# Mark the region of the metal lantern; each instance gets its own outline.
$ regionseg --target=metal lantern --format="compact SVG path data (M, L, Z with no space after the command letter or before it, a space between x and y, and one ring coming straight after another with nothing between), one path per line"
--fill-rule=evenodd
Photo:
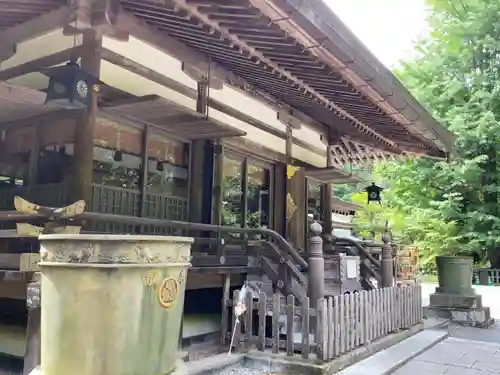
M367 203L374 202L378 202L380 205L381 201L381 193L384 189L378 186L373 182L372 183L372 184L364 189L367 193Z
M71 60L66 65L47 69L41 72L49 78L49 85L47 90L46 103L52 103L65 108L87 108L91 106L92 102L92 96L97 90L100 81L95 77L86 73L75 60Z

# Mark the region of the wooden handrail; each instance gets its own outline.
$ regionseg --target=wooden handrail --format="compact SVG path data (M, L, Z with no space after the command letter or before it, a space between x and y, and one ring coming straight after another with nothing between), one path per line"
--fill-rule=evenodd
M365 249L355 241L351 239L347 238L340 238L338 237L333 239L332 245L334 245L338 242L342 243L343 242L347 243L351 246L355 247L358 251L360 253L366 258L374 265L380 269L380 262L376 259Z
M138 217L101 213L85 212L73 218L80 220L91 220L141 226L158 226L166 228L172 228L184 230L202 231L222 233L247 234L264 235L270 238L284 251L288 253L296 264L300 265L302 270L308 270L308 264L296 250L278 233L270 229L264 228L238 228L208 224L157 219L153 218ZM44 218L48 220L47 217L41 214L27 214L14 211L0 211L0 221L14 221L18 222L27 221Z

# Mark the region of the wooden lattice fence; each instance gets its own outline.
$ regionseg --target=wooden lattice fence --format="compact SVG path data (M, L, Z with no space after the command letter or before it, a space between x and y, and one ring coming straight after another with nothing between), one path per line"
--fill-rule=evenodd
M329 360L393 333L410 328L422 321L422 310L421 287L417 285L403 287L391 287L326 298L318 300L315 308L308 308L309 298L305 299L301 305L297 305L295 296L289 296L285 299L277 293L269 299L263 292L255 299L250 292L246 295L245 302L246 310L241 317L233 332L235 320L233 301L239 301L239 291L235 291L232 299L225 300L225 309L223 325L225 345L229 343L234 332L233 346L236 351L256 350L263 351L269 347L274 354L284 350L287 356L300 355L305 358L315 357L322 360Z

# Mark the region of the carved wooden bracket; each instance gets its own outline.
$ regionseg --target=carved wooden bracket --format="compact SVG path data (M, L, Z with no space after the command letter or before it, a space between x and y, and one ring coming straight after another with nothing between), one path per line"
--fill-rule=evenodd
M17 44L50 31L59 26L62 27L71 21L72 9L67 6L62 6L60 8L24 22L0 31L0 62L8 59L16 53L17 48Z
M289 126L294 129L300 129L302 125L300 120L290 114L285 110L280 108L277 113L277 119L282 123L287 126Z

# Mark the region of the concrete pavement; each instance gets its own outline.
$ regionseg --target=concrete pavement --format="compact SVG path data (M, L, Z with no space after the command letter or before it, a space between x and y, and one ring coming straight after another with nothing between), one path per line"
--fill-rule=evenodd
M394 372L393 375L468 375L487 375L500 374L500 344L489 343L453 338L448 338L437 344Z
M393 346L374 354L366 359L355 364L335 374L338 375L389 375L395 370L400 368L411 359L414 358L430 348L432 348L447 337L447 333L442 331L425 330ZM426 372L422 375L428 375Z
M496 323L491 329L482 329L450 325L447 330L451 337L432 347L391 374L395 375L418 375L422 374L429 375L485 375L500 374L500 326ZM490 307L493 319L500 320L500 287L488 286L473 286L477 293L483 296L483 304ZM423 306L429 305L429 295L433 293L437 285L429 283L422 283Z

